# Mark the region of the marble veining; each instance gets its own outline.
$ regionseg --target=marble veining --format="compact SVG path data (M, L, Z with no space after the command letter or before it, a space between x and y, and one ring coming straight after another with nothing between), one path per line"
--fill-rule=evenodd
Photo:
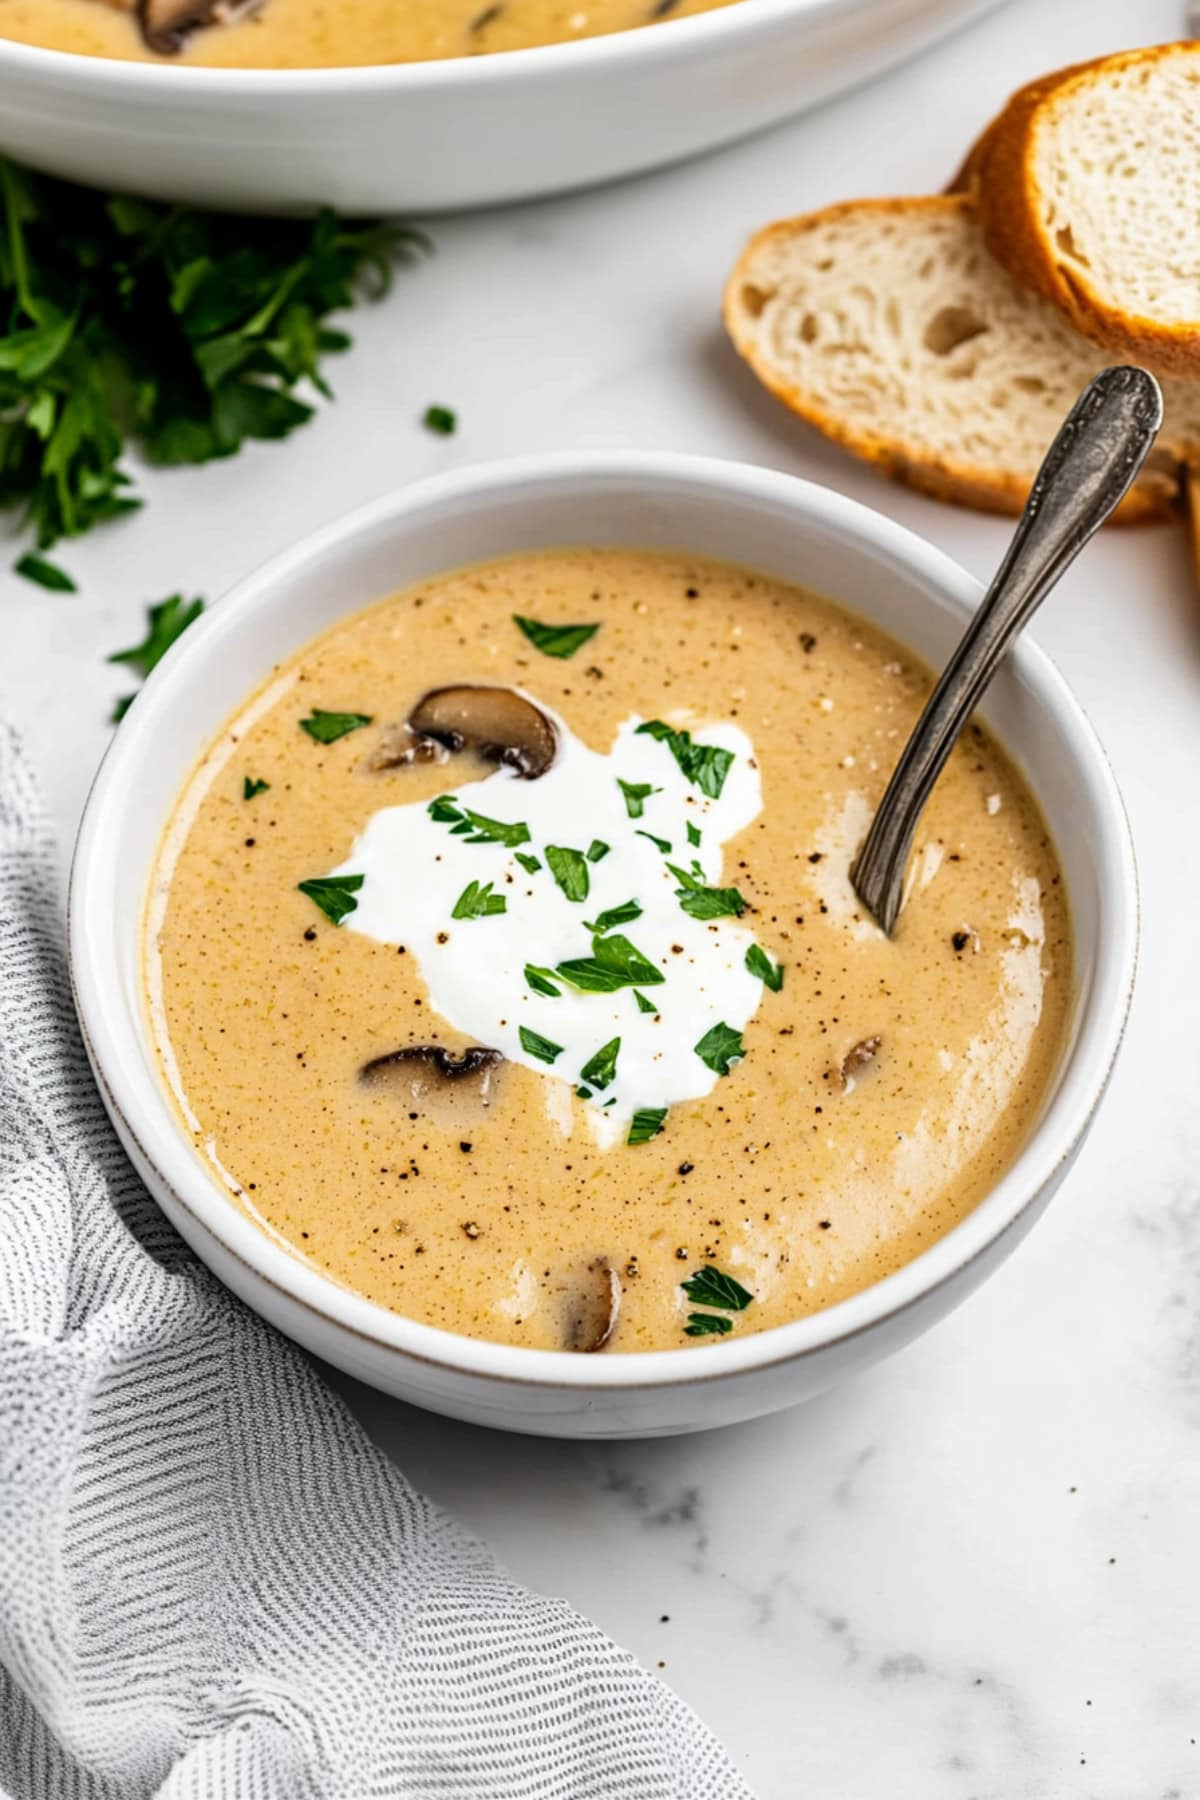
M1181 530L1111 534L1075 567L1036 624L1105 738L1132 814L1145 907L1142 965L1126 1048L1093 1136L1063 1190L1024 1247L969 1304L906 1352L799 1411L696 1438L584 1445L502 1438L416 1412L336 1378L371 1431L417 1481L484 1535L523 1580L568 1597L675 1685L727 1740L764 1800L1193 1800L1200 1791L1200 1047L1192 1022L1200 839L1190 830L1200 756L1200 613ZM721 281L744 235L764 220L853 194L940 187L985 118L1017 83L1060 63L1182 31L1183 0L1016 0L925 58L768 137L662 175L571 200L432 224L439 254L353 323L358 348L332 371L339 401L296 438L196 472L140 475L148 509L59 552L82 590L64 598L4 576L0 703L27 734L61 825L65 853L123 681L102 659L140 636L143 603L181 588L211 595L298 534L394 484L460 463L555 447L658 445L747 458L828 482L919 530L982 576L999 561L1008 527L904 493L800 430L735 367L715 325ZM417 423L431 401L458 409L459 435L434 440Z

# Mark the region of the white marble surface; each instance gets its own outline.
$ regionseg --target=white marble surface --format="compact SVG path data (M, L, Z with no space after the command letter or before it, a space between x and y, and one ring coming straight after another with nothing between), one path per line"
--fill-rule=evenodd
M1200 601L1191 586L1182 532L1110 536L1072 572L1037 626L1105 737L1132 812L1146 901L1143 964L1128 1044L1107 1105L1077 1170L1029 1242L978 1297L914 1348L805 1410L690 1441L587 1447L497 1438L352 1390L352 1404L411 1475L483 1533L522 1578L569 1597L675 1684L728 1741L764 1800L1151 1800L1200 1795L1200 1044L1195 1027L1196 784L1200 773ZM759 221L838 197L938 185L989 110L1021 79L1087 53L1178 34L1183 0L1017 0L927 58L773 135L677 171L573 200L436 225L437 259L399 280L393 300L356 321L358 349L335 373L339 404L285 448L265 447L222 467L147 479L148 512L65 553L84 590L64 599L4 577L0 697L26 730L68 842L123 679L101 657L139 637L143 603L181 586L210 595L311 524L431 468L553 446L667 445L755 459L828 481L914 526L984 575L999 557L1006 527L904 494L801 433L735 367L715 324L721 280L743 236ZM442 442L414 424L431 399L460 409L461 435Z

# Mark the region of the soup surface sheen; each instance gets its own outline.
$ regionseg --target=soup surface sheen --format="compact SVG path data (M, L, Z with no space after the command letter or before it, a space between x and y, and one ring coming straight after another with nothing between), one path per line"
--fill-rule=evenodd
M758 574L676 555L576 550L528 554L434 578L351 617L282 666L229 724L192 777L165 837L147 911L147 997L166 1078L210 1171L263 1226L335 1280L417 1321L516 1345L630 1351L714 1342L813 1313L895 1271L954 1225L985 1193L1021 1146L1051 1081L1072 997L1068 907L1054 851L1036 805L1007 758L977 725L964 735L925 810L898 935L887 941L857 905L847 873L898 752L930 688L926 670L888 638L827 600ZM512 712L525 736L523 774L411 734L406 723L429 692L468 685ZM526 635L514 620L597 627L582 643ZM540 774L529 730L531 719L555 750ZM433 1052L494 1054L438 1069Z
M176 50L153 49L136 25L133 7L111 0L0 0L0 36L50 49L123 60L171 61L180 65L255 68L306 68L392 64L479 55L605 35L722 7L732 0L560 0L406 0L268 0L231 23L216 23L185 33Z

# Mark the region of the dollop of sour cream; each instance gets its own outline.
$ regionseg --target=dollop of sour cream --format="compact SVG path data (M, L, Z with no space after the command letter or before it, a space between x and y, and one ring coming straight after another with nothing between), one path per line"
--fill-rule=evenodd
M692 732L693 743L718 747L732 754L719 794L711 795L688 776L667 742L640 731L637 716L622 723L609 753L595 753L537 700L556 728L558 752L546 773L529 781L503 768L477 781L459 781L435 799L384 808L374 814L335 875L364 877L344 926L415 954L435 1011L473 1042L579 1091L598 1142L615 1143L635 1113L701 1097L713 1089L720 1074L696 1049L719 1025L739 1033L761 1002L764 984L745 964L754 936L735 916L695 917L680 901L698 888L722 887L723 846L761 812L761 786L751 741L733 723L712 723ZM594 956L600 938L621 938L662 978L609 992L581 991L558 972L558 965ZM529 836L511 844L457 828L470 810L493 826L525 828ZM565 883L555 878L553 849L573 851ZM606 926L604 913L639 911Z

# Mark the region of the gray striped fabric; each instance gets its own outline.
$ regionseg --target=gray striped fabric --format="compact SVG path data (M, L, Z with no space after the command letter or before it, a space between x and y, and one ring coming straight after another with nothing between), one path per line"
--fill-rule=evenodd
M470 1800L734 1800L749 1793L716 1742L673 1694L565 1604L529 1594L402 1479L298 1353L223 1290L172 1233L126 1162L103 1113L80 1046L65 976L51 832L16 741L0 727L0 1792L10 1800L269 1800L371 1800L388 1795Z

